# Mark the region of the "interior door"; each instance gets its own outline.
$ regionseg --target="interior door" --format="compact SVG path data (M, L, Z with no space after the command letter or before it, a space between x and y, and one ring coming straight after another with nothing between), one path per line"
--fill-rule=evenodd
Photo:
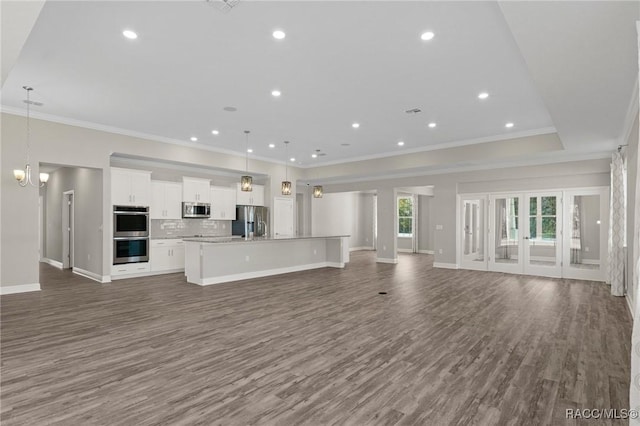
M490 210L489 233L489 239L488 246L490 249L488 254L489 260L489 270L502 272L515 273L522 273L523 269L523 241L522 225L523 213L522 204L523 196L519 194L509 194L505 195L492 195L490 198L489 210Z
M486 237L487 225L486 221L487 217L487 195L475 195L473 196L462 196L460 206L461 211L460 236L461 239L460 244L461 249L460 254L460 259L461 267L465 269L487 270L487 262L486 249L487 239Z
M293 198L275 197L274 200L274 231L273 235L276 237L290 237L294 235L293 230Z
M565 192L565 209L564 256L562 271L563 277L568 278L601 281L605 280L607 240L608 234L608 210L609 199L607 189L596 189L574 190Z
M562 196L560 192L550 192L548 193L525 193L525 207L523 212L526 217L523 223L525 228L523 234L524 274L557 277L562 277L561 263L562 259Z

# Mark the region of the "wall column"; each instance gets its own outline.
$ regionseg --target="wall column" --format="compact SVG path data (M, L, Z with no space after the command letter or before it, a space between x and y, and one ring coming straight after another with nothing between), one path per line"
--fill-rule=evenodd
M377 191L377 257L376 261L382 263L397 263L397 241L396 236L397 222L396 191L394 188L379 188Z

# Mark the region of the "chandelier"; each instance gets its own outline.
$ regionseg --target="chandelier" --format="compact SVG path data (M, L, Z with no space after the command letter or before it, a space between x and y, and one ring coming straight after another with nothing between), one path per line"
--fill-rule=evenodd
M35 187L43 187L49 178L49 173L39 173L39 185L33 182L31 173L32 169L30 165L30 136L31 132L30 123L30 107L31 103L30 98L30 93L34 88L27 86L23 86L27 94L27 98L26 102L27 106L27 139L26 162L25 169L14 169L13 171L15 179L17 180L20 186L25 187L29 184Z

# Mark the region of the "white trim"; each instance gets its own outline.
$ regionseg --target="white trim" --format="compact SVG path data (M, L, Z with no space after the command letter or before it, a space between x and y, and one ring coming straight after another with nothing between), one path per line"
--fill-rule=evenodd
M63 265L62 262L48 258L42 258L40 262L45 263L57 268L58 269L62 270L63 269Z
M374 250L374 247L370 246L361 246L357 247L350 247L349 250L350 252L357 251L367 250L371 251Z
M381 258L380 257L376 258L376 260L377 263L383 263L396 264L398 263L398 259L396 258Z
M582 259L581 262L582 264L595 265L600 265L601 263L599 259Z
M319 263L300 265L291 267L277 268L269 270L265 270L227 275L200 279L198 278L192 279L187 277L188 282L202 286L209 285L218 284L235 281L259 278L269 276L314 269L327 267L344 268L346 264L335 262L319 262Z
M411 249L402 248L398 248L397 251L397 252L402 253L413 253L413 250Z
M417 253L422 254L428 254L433 255L434 253L435 255L434 250L418 250Z
M72 271L73 273L84 277L95 281L99 283L106 283L110 282L110 277L108 276L102 276L93 272L79 268L73 266Z
M162 270L158 270L156 271L152 270L146 275L150 276L163 275L168 274L184 272L186 268L178 268L174 269Z
M619 144L622 145L626 144L631 134L634 129L633 125L637 116L639 112L639 98L638 100L639 92L639 81L637 76L632 91L632 96L627 111L623 125L623 132L622 132L619 140Z
M72 118L32 111L31 117L52 122L128 136L143 139L216 152L243 158L245 156L240 152L208 146L201 143L185 141L116 127ZM500 134L478 138L442 143L403 151L402 155L472 145L482 143L506 140L557 133L556 127L541 128L506 134ZM397 152L389 151L382 153L362 156L345 159L296 166L297 168L308 169L352 162L400 156ZM26 109L0 105L0 112L21 116L26 116ZM260 156L251 156L255 159L274 164L285 164L286 162Z
M40 283L34 283L32 284L24 284L20 285L4 286L0 287L0 295L4 295L22 293L26 292L41 291Z
M627 306L631 315L632 319L634 318L633 302L630 298L627 292L624 297L625 297L627 304Z
M453 269L459 269L457 264L452 263L434 262L433 265L434 268Z

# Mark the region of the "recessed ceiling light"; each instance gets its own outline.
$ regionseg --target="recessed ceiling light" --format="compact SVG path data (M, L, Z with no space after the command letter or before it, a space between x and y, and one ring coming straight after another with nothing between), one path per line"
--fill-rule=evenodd
M510 122L506 123L505 126L506 128L510 128L514 127L514 123Z
M267 146L270 148L275 148L275 144L271 143Z
M356 122L355 121L352 125L353 128L359 128L360 126L360 124Z
M127 38L132 40L137 38L138 36L134 31L130 30L124 30L122 34Z
M434 128L438 125L434 122L432 122L428 124L428 127L430 128Z
M404 141L400 141L396 144L399 146L404 146Z
M194 136L195 137L191 137L190 139L192 142L196 142L198 139L198 138Z
M290 160L291 162L295 162L295 158L291 157L293 158L290 158Z
M236 112L237 110L237 108L232 106L227 106L223 108L224 111L231 112Z
M316 155L315 153L311 155L313 159L314 158L317 158L317 153Z
M277 97L281 96L281 92L278 90L274 90L271 92L272 96Z
M425 41L426 41L430 40L434 38L434 33L430 31L428 31L421 34L421 39Z
M284 39L286 36L285 32L281 30L277 30L272 33L273 37L279 40Z
M214 135L218 135L219 133L219 131L217 130L212 130L211 134L212 133Z
M482 100L487 99L489 96L490 95L486 92L482 92L478 94L478 98Z
M248 153L252 153L253 151L253 149L249 148L247 150Z
M341 146L345 147L350 146L350 143L341 143Z

